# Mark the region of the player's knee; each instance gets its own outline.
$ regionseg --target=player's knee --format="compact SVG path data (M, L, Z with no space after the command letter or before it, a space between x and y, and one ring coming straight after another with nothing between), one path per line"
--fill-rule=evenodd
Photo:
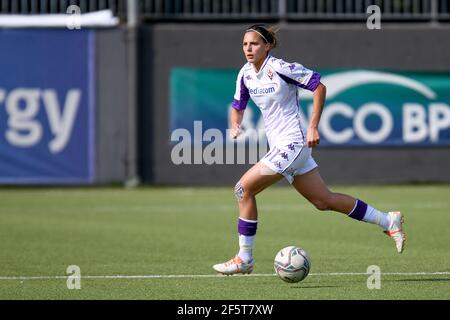
M244 193L245 191L243 186L240 180L235 186L234 191L234 193L236 197L239 202L244 198Z
M330 206L328 202L328 201L321 199L316 199L312 201L311 201L314 206L319 210L322 211L330 210Z
M336 201L335 194L331 192L327 192L329 193L319 195L315 198L310 200L310 201L318 210L323 211L333 210Z
M254 196L254 193L251 188L250 188L242 183L242 181L240 181L235 185L234 192L234 193L236 197L239 202L246 198Z

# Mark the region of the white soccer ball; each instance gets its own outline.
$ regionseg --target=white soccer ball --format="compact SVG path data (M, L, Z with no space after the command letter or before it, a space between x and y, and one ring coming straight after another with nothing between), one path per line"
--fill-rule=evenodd
M277 254L274 261L274 268L277 274L283 281L291 283L295 283L304 280L307 276L309 272L311 264L309 258L307 254L302 248L294 246L289 246L280 250Z

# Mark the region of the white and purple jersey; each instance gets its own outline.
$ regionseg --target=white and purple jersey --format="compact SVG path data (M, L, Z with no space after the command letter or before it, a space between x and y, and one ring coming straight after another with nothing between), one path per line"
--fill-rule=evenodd
M298 87L313 91L317 88L320 82L320 74L306 68L300 64L296 63L289 63L268 55L258 73L256 72L252 64L248 63L243 66L237 77L236 90L232 107L238 110L245 110L250 96L261 111L264 121L266 134L271 148L277 144L290 143L294 141L304 143L306 138L301 124L298 105L298 98L297 91Z

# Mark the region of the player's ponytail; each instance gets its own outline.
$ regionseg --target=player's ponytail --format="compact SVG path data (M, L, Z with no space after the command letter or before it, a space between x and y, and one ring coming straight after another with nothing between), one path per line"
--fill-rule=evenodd
M273 27L268 28L264 25L260 24L257 24L250 27L245 31L248 32L255 32L259 34L265 43L267 43L271 45L271 49L275 48L276 47L278 43L278 39L277 38L276 33L278 30Z

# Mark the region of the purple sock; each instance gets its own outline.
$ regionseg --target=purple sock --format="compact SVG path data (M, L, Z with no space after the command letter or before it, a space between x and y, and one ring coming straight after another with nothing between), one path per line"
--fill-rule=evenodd
M241 259L246 263L248 263L253 260L252 250L253 250L254 243L257 227L257 221L245 220L239 218L238 223L239 241L239 245L240 249L238 254Z
M257 226L257 222L255 221L250 222L239 218L238 221L238 233L241 235L249 236L253 236L256 234Z
M366 213L367 209L367 204L364 202L358 199L357 198L356 204L354 208L348 215L351 218L361 221L364 217Z

